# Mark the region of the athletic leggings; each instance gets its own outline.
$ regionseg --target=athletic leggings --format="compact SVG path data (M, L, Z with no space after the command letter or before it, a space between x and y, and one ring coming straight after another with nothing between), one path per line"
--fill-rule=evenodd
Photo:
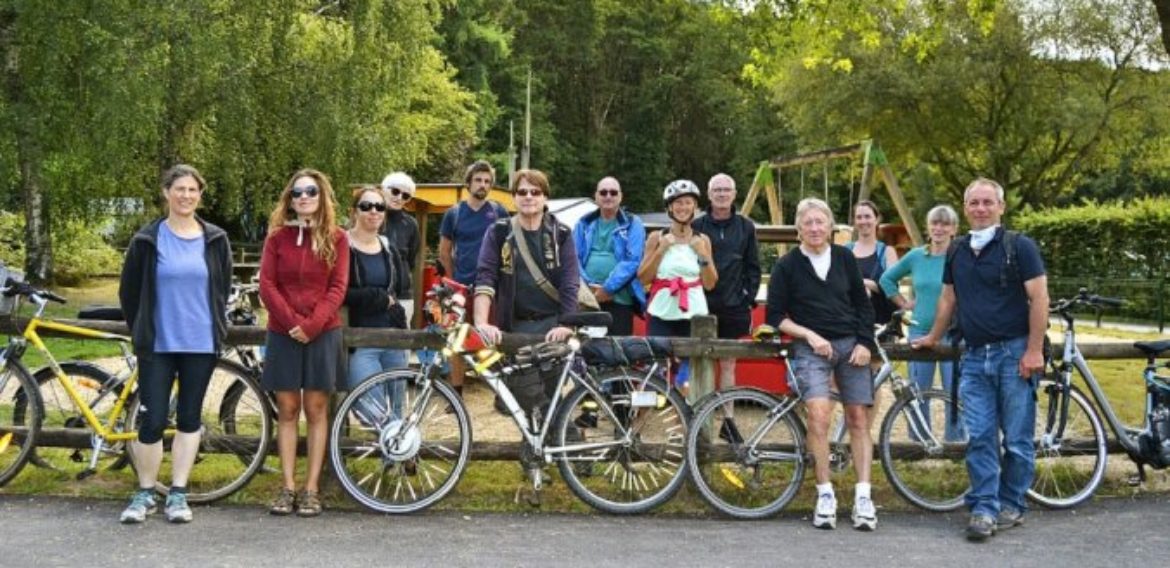
M214 354L169 353L156 353L139 356L139 387L138 392L142 406L138 437L139 443L150 444L161 441L167 423L174 380L178 381L176 420L175 425L180 432L191 433L200 431L202 405L217 358Z

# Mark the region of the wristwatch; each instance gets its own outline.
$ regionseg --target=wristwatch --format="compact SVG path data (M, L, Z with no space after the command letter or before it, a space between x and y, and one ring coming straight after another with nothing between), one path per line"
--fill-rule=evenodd
M707 259L703 257L698 257L698 265L702 268L706 267L710 265L710 261Z

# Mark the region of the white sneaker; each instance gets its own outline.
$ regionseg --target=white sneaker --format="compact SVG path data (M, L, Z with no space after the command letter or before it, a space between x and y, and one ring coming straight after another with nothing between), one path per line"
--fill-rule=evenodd
M135 491L128 507L120 514L120 522L127 524L134 524L143 523L148 515L153 513L157 510L157 506L153 489Z
M837 507L837 502L834 495L828 494L822 494L818 498L814 513L813 524L814 528L830 530L835 528L837 517L836 511Z
M863 531L872 531L876 530L877 523L876 514L876 509L872 501L869 497L858 497L855 502L851 515L852 522L855 529Z

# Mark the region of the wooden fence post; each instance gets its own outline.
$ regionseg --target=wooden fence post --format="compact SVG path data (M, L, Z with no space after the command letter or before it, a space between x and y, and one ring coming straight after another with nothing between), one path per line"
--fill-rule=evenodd
M689 402L692 406L701 398L715 389L715 359L711 357L711 350L707 348L698 355L690 357L690 389L687 397ZM715 339L717 335L717 320L715 316L705 315L691 318L691 337L695 339Z

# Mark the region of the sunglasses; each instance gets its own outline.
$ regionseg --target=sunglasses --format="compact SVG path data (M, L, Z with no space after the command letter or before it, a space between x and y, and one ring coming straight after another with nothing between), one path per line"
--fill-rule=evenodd
M363 201L358 203L357 207L360 211L365 212L369 212L372 210L379 212L385 212L387 208L384 203L368 201Z
M545 194L539 189L518 189L513 192L513 195L517 197L542 196Z
M407 201L411 199L412 195L406 191L400 189L395 187L386 188L391 196L398 197L403 201Z
M290 192L291 197L294 199L298 199L305 196L312 198L318 196L319 192L319 187L311 185L300 188L294 187Z
M615 197L620 194L620 190L610 189L602 189L597 191L598 195L602 197Z

